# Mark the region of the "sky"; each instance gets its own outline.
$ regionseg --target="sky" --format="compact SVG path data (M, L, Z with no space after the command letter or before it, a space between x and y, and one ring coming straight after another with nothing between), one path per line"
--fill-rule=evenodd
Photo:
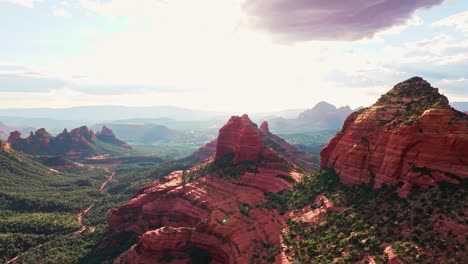
M468 1L464 0L232 0L100 0L0 0L0 108L66 107L92 105L156 106L166 105L205 110L239 112L265 112L286 109L310 108L321 100L340 106L348 105L354 107L370 105L396 84L414 76L421 76L436 87L452 101L468 101Z

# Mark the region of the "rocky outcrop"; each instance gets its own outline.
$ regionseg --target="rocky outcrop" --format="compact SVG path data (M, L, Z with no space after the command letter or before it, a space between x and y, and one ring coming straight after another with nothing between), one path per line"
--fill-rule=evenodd
M83 127L74 129L70 132L66 129L55 137L51 136L44 128L40 129L35 132L30 134L29 137L23 139L20 132L16 131L10 133L8 140L14 149L32 155L64 156L73 159L79 159L105 153L105 150L101 149L97 144L99 141L93 131L84 125Z
M232 117L226 125L220 129L218 140L210 142L206 147L206 152L210 153L216 142L216 153L203 163L187 171L177 171L139 190L134 198L126 205L113 209L108 215L109 226L114 232L131 231L141 235L135 246L116 259L113 263L164 263L170 258L175 263L187 263L203 257L211 263L248 263L252 261L279 263L289 263L285 256L281 253L281 236L288 214L280 215L277 211L262 207L266 200L265 193L276 193L291 187L295 179L300 180L302 175L296 171L297 166L288 161L288 151L298 151L269 132L267 123L262 124L260 129L245 115L241 117ZM232 173L251 164L250 170L243 170L239 176L220 174L211 167L224 171L229 165ZM232 157L232 164L224 164L227 157ZM189 175L199 175L190 181Z
M398 183L404 183L398 194L404 198L414 186L433 186L442 181L456 183L461 179L468 178L468 116L451 108L446 97L442 95L428 83L421 78L415 77L397 85L391 90L380 98L377 103L370 107L351 114L346 120L341 131L337 134L321 152L321 168L334 168L344 184L371 183L377 188L384 184L394 185Z
M221 128L217 142L216 153L216 158L219 158L228 154L234 154L234 163L236 164L242 161L251 161L256 160L262 157L262 154L265 149L265 145L263 143L257 128L255 124L251 121L247 115L243 115L242 117L235 116L230 119L226 125Z
M224 180L210 175L184 185L182 183L182 171L179 171L145 189L128 204L112 211L109 217L110 229L117 230L134 231L142 235L135 247L120 257L115 263L144 263L144 259L149 260L168 254L175 258L189 258L190 248L198 248L206 252L215 263L248 263L258 251L259 255L264 254L262 248L263 243L275 245L279 250L281 232L284 227L284 219L277 212L264 209L252 209L265 201L263 191L272 190L280 190L286 188L292 184L275 175L286 172L277 171L274 175L266 174L262 177L268 177L267 182L254 180L258 177L243 176L238 180L244 184ZM163 263L156 261L152 263Z
M313 155L309 154L303 152L291 145L285 140L270 132L268 122L264 121L261 125L259 130L261 131L260 135L261 135L263 142L269 146L273 151L277 153L281 153L282 157L292 164L298 165L301 168L307 171L316 171L319 169L319 165L313 161ZM268 153L264 154L267 155Z
M7 141L0 140L0 148L3 150L8 152L11 151L11 144Z
M17 131L11 132L8 141L14 149L30 154L42 154L50 149L50 143L52 136L44 129L38 129L35 133L31 132L29 136L25 139L21 138L21 133Z
M126 143L118 139L113 132L113 131L106 126L104 125L102 128L102 130L97 132L95 136L100 140L107 143L129 149L133 148Z
M217 138L211 141L204 146L199 149L193 153L188 157L185 159L189 159L194 161L197 163L198 163L205 160L210 158L216 153L217 139Z
M312 171L318 168L312 161L313 157L300 151L279 137L273 134L269 130L269 126L267 122L263 122L259 128L251 121L246 114L241 117L235 116L230 119L227 124L220 129L216 149L216 158L222 157L228 154L233 154L234 158L233 162L237 164L243 161L252 161L262 159L277 160L283 158L289 162L296 165L308 171ZM280 153L282 154L279 156L275 154Z

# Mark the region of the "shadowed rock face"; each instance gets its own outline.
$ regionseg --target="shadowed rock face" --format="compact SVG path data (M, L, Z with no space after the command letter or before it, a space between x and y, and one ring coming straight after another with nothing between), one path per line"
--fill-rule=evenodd
M284 178L288 174L291 179L300 180L302 175L296 172L296 166L293 162L291 151L298 151L287 143L269 132L267 123L262 124L260 129L245 115L241 117L232 117L220 131L219 137L197 152L203 156L211 153L216 148L216 153L209 159L188 171L177 171L139 190L134 198L126 205L113 209L108 216L109 227L115 232L132 231L142 235L136 245L116 259L113 263L164 263L164 255L180 261L172 263L186 263L192 258L194 249L199 250L208 256L213 263L248 263L253 259L273 255L272 259L273 263L288 263L284 254L279 254L281 247L281 236L287 215L282 216L275 210L270 210L259 206L266 201L264 194L268 192L276 193L291 187L293 183ZM255 163L255 170L233 178L227 178L206 170L199 178L187 182L183 177L191 172L200 171L232 154L234 166L251 162Z
M403 186L399 191L399 196L406 197L413 186L435 186L438 182L445 181L457 184L460 179L468 178L468 116L451 108L446 97L442 95L428 83L421 78L415 77L397 85L391 90L380 98L377 103L370 107L351 114L346 120L342 129L328 144L321 152L321 168L334 168L343 183L348 184L353 184L374 182L374 187L379 188L383 183L392 185L402 182Z

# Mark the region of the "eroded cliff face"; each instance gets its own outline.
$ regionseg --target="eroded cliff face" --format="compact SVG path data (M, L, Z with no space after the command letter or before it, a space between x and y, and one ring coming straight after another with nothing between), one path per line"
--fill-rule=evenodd
M265 122L260 129L245 115L241 117L233 117L220 131L219 138L201 149L207 153L213 150L213 144L216 144L216 153L209 159L188 171L177 171L139 190L134 198L126 205L113 209L108 216L109 227L115 232L132 231L142 235L134 246L116 259L113 263L167 263L169 259L176 263L185 263L201 255L209 259L214 263L247 263L251 261L279 263L289 263L281 248L281 235L286 225L285 221L288 215L281 215L275 210L268 209L261 205L266 203L265 193L276 193L291 187L295 180L300 180L303 175L296 171L297 166L287 160L288 150L296 150L284 141L280 141L268 131L268 126ZM207 169L214 164L221 171L225 168L218 164L231 155L233 156L231 168L252 166L236 176ZM192 180L188 180L188 175L199 175Z
M342 129L321 152L321 168L334 168L343 183L347 184L368 183L373 182L375 188L379 188L383 183L392 185L403 183L402 187L399 191L399 196L406 197L413 186L435 186L438 182L445 181L452 183L458 183L460 179L468 178L468 116L451 108L446 97L440 94L436 88L432 88L430 84L417 76L397 85L386 94L381 97L377 103L370 107L351 114L346 120Z

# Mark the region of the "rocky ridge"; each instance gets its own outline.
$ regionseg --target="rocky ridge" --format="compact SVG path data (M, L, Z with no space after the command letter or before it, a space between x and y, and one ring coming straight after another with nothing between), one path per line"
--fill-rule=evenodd
M69 131L65 128L61 133L54 137L43 128L31 133L27 138L22 138L21 133L17 131L11 132L8 141L14 149L32 155L65 156L72 159L78 159L98 155L101 151L96 144L100 142L102 143L96 136L93 130L85 126L84 126ZM118 143L117 147L121 147L121 143Z
M321 152L321 168L334 168L344 184L371 183L377 189L383 184L395 185L399 183L404 185L399 189L399 196L406 197L414 186L426 187L434 186L443 181L451 183L457 183L462 179L468 178L468 116L450 107L447 98L441 94L427 82L419 77L414 77L397 85L381 98L372 106L353 113L346 120L342 129L328 144Z

